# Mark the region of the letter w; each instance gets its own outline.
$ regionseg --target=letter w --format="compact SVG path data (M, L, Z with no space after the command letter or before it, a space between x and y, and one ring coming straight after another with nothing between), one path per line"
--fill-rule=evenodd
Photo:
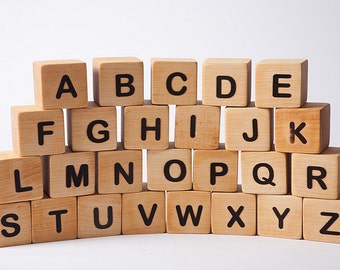
M203 208L202 204L198 206L197 214L194 213L193 208L190 204L186 207L184 215L182 213L180 205L176 205L176 209L179 221L181 226L185 226L186 225L189 214L190 214L192 221L192 222L194 226L198 226L199 224Z

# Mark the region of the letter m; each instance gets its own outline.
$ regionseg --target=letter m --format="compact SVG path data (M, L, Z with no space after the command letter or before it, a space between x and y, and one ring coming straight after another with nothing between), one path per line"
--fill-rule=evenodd
M76 174L75 167L72 165L70 165L66 166L66 184L67 188L70 188L72 185L72 181L75 187L79 187L83 181L84 186L88 186L89 182L89 172L88 165L86 164L82 164L79 169L78 175L77 172Z

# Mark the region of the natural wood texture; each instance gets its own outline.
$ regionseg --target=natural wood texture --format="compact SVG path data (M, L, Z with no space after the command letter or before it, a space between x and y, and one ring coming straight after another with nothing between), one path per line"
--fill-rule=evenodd
M277 109L275 115L275 146L277 151L284 152L307 153L321 153L328 147L330 138L330 105L327 103L306 103L302 108L288 109Z
M33 63L34 79L34 84L35 104L39 107L45 109L79 108L86 107L88 100L86 63L78 60L49 60L47 61L37 61Z
M68 146L69 145L73 151L94 151L113 150L117 148L117 126L116 107L99 107L93 102L89 102L87 108L73 109L69 109L67 112Z
M340 213L340 200L330 200L318 199L304 198L303 201L303 235L304 239L309 240L340 244L340 221L339 217Z
M302 239L302 198L291 196L293 195L258 195L257 216L257 221L258 235L263 236L297 239Z
M119 106L142 105L144 100L144 73L143 62L139 59L135 57L112 57L108 58L93 58L93 89L94 101L101 106Z
M54 241L75 239L77 236L77 214L76 197L67 197L63 198L45 198L40 200L36 200L31 202L32 219L32 242L34 243L49 242Z
M202 69L202 104L206 105L221 106L239 106L243 107L249 105L251 94L251 59L223 58L209 58L203 62Z
M166 225L168 233L172 233L209 234L210 232L210 216L211 212L210 207L211 207L210 198L210 192L198 191L171 191L167 193L167 223Z
M31 243L31 215L30 202L19 202L21 203L16 203L0 205L0 217L1 221L0 226L0 247L12 246L16 245L29 244Z
M257 107L272 108L278 107L279 108L295 108L303 106L306 102L307 98L308 70L308 60L304 59L267 59L257 63L256 68L255 89L256 87L255 96L255 102Z
M65 146L64 123L63 112L61 109L53 110L43 110L33 105L27 106L16 106L11 108L12 128L12 141L15 152L21 156L47 155L63 153L65 150Z
M219 145L220 125L220 107L209 106L201 105L195 105L191 106L176 106L175 133L175 147L178 148L207 149L218 149Z
M165 104L186 105L192 105L197 103L197 63L195 59L156 58L152 59L151 82L151 88L152 104L165 105Z
M78 197L77 205L78 207L78 238L83 238L96 237L118 235L121 233L121 194L110 194L106 195L98 195L82 196Z

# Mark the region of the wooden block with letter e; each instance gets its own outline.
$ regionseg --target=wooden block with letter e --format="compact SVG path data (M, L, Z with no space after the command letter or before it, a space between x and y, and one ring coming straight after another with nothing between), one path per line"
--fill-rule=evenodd
M237 106L244 107L248 105L250 101L251 91L251 59L213 58L209 58L203 62L202 71L202 104L206 105L221 106Z
M93 59L93 81L94 101L101 106L119 106L142 105L144 100L144 74L143 63L140 59L133 57L111 57L109 58L97 58Z
M306 103L307 97L308 69L308 60L304 59L267 59L257 63L256 68L256 83L255 102L257 107L272 108L297 108L302 106Z
M50 60L48 61L37 61L33 63L34 77L34 84L35 102L38 107L45 109L78 108L86 107L88 100L86 63L78 60Z

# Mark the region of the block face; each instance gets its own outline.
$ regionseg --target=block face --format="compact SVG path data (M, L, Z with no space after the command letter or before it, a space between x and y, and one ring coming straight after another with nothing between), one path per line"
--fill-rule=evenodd
M194 150L193 153L194 154L193 161L193 190L209 191L213 191L236 192L238 185L238 152L234 151L220 150Z
M140 59L133 57L111 57L109 58L97 58L93 59L93 81L94 101L101 106L120 106L143 105L144 99L144 72L143 63Z
M87 76L86 63L78 60L50 60L48 61L37 61L33 63L34 77L34 86L35 102L38 107L45 109L79 108L86 107L88 101L87 82Z
M127 193L122 195L122 234L140 234L165 233L165 192L145 191L142 192L134 193Z
M211 220L212 232L215 234L242 235L247 235L251 236L256 234L256 195L251 194L247 194L239 192L235 193L224 193L212 192L211 209Z
M160 59L152 59L151 82L151 87L152 104L165 105L165 104L186 105L192 105L197 103L197 62L193 59Z
M277 151L284 152L307 153L321 153L328 147L330 136L330 105L326 103L306 103L302 108L288 109L277 109L275 115L275 146Z
M206 105L221 106L239 106L244 107L248 105L250 101L251 91L251 59L210 58L203 62L202 71L202 104Z
M121 233L121 194L110 194L106 195L98 195L82 196L78 197L77 205L78 213L78 238L83 238L96 237L118 235Z
M16 106L11 108L12 128L12 136L13 148L18 155L25 156L46 155L63 153L65 150L65 146L64 123L63 112L61 109L53 110L43 110L33 105L31 106Z
M267 59L257 63L256 68L256 83L255 102L257 107L270 108L297 108L302 106L306 103L307 97L308 69L308 60L304 59Z
M192 106L176 106L175 133L175 147L178 148L207 149L218 149L219 145L220 113L220 108L211 106L199 105Z
M198 191L172 191L167 193L167 233L179 233L210 234L210 192Z
M291 196L293 195L258 195L257 224L258 231L258 235L263 236L278 237L296 239L302 239L302 198Z

